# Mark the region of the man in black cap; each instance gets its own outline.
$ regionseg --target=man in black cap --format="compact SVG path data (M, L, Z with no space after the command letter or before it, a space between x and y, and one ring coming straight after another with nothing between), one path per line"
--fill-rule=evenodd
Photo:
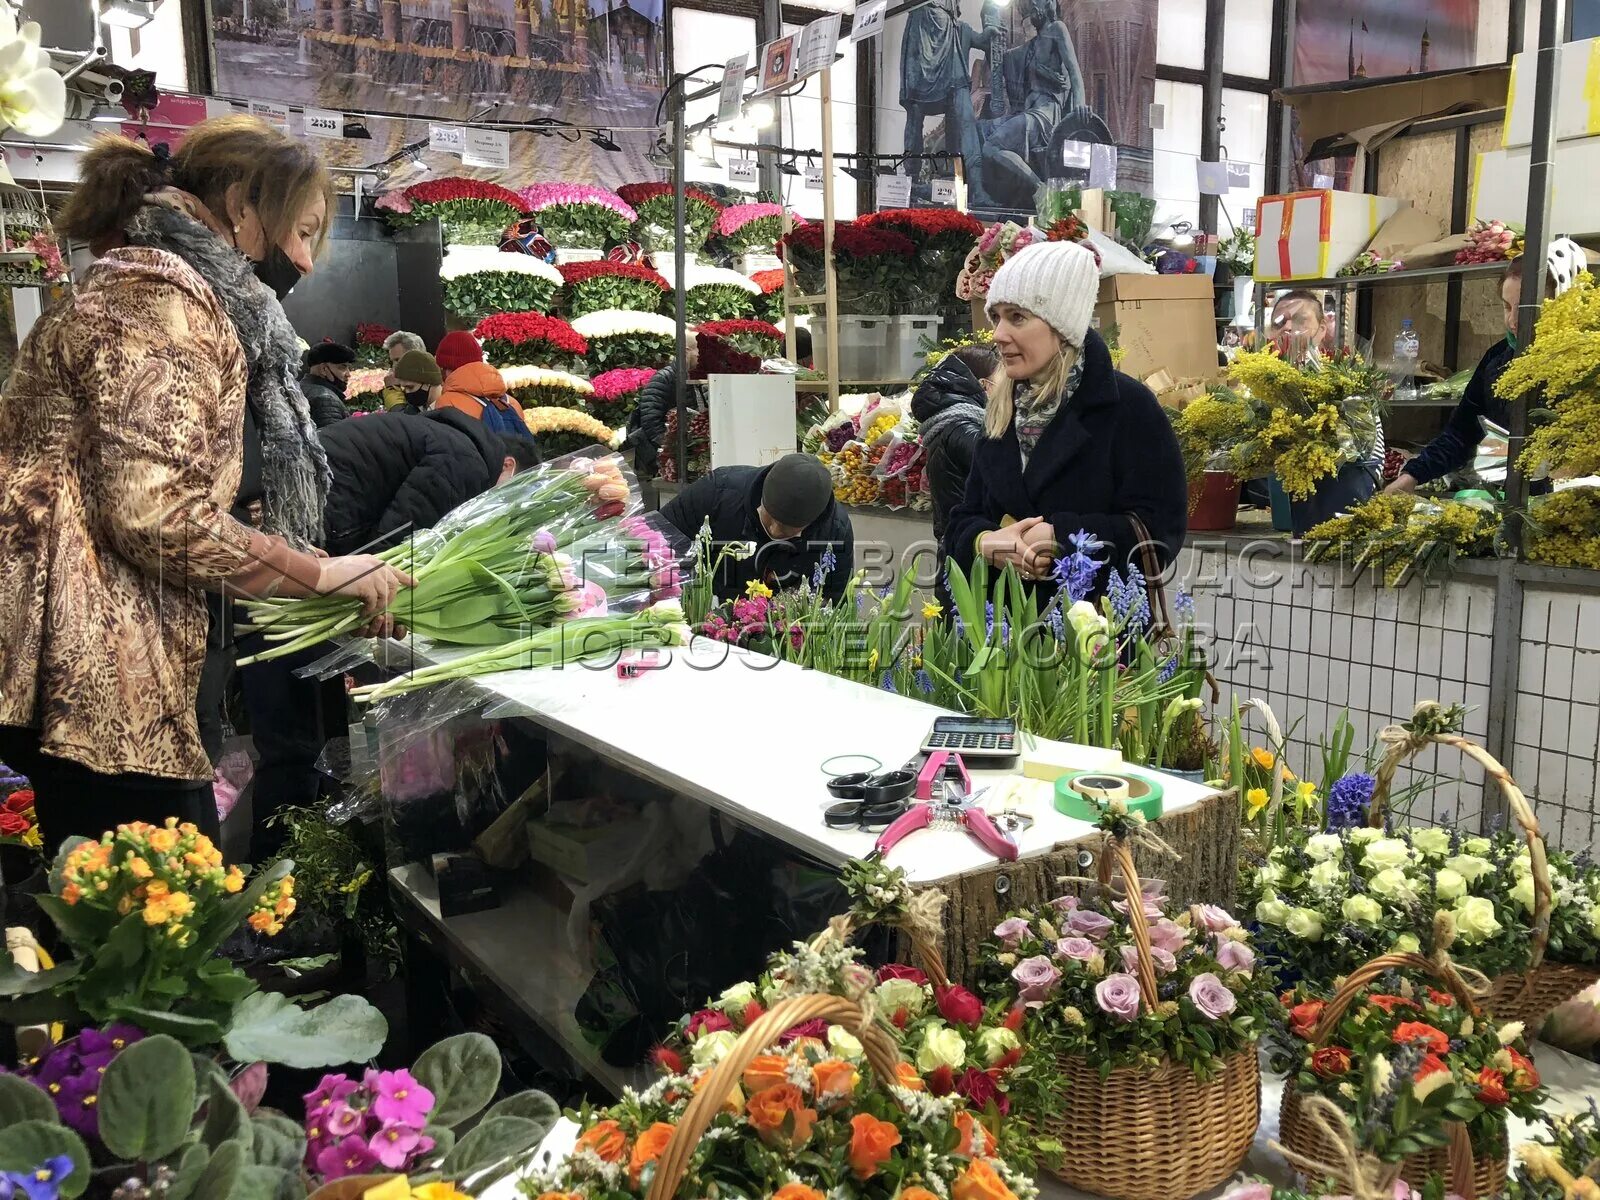
M313 422L320 429L349 416L344 401L345 385L356 359L355 351L350 347L327 339L307 350L300 387L307 400Z
M820 580L821 591L832 600L841 597L853 569L854 547L850 517L835 500L829 470L814 456L794 452L763 468L740 466L719 468L688 487L662 509L664 516L687 537L694 538L708 520L714 546L747 542L756 548L749 557L723 557L714 592L721 601L740 597L750 581L760 581L777 590Z

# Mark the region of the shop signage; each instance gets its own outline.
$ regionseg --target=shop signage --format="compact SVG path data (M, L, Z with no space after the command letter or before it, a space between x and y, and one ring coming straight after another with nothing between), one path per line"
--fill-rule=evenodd
M749 53L744 53L728 60L725 66L721 87L717 120L721 124L728 124L738 120L741 112L744 79L748 64Z
M336 139L342 139L343 133L344 116L341 112L316 108L306 108L304 112L305 132L309 137Z
M824 190L824 173L821 167L808 166L804 173L804 188L808 190L815 190L820 191Z
M956 204L956 181L952 178L933 178L931 186L931 197L934 204Z
M763 46L762 55L760 91L769 91L785 86L795 78L795 64L796 36L792 34L785 36Z
M877 180L879 208L909 208L911 195L911 181L903 172L890 176L880 176Z
M805 26L801 33L796 58L796 78L804 78L832 66L836 55L842 19L840 14L834 13L815 20Z
M450 153L459 156L464 152L466 141L465 129L461 126L436 124L430 123L428 127L428 149L432 152Z
M277 102L261 100L250 100L248 112L281 130L287 131L289 127L290 111L288 106Z
M854 13L851 36L852 42L859 42L869 39L882 33L885 25L888 0L868 0L868 2L857 6Z
M753 185L757 183L757 164L755 160L747 159L731 159L728 164L728 177L730 183L747 183Z
M503 130L468 128L466 132L465 145L462 155L463 165L486 168L506 168L510 166L510 143L509 132Z

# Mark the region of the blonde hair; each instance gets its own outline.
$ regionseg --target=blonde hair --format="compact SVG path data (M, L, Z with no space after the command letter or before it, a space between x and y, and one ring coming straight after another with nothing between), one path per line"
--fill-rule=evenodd
M82 160L79 183L67 200L56 223L68 237L93 244L120 236L143 205L147 194L172 186L197 197L219 221L228 222L227 193L235 185L256 210L269 245L286 241L303 211L320 194L328 204L329 214L317 234L313 252L320 252L332 221L334 198L330 176L318 156L296 139L253 116L237 115L204 120L188 131L180 148L165 163L146 144L112 134L98 138Z
M1060 341L1058 353L1029 380L1039 401L1063 396L1070 374L1079 357L1079 350L1064 341ZM985 433L988 438L995 439L1002 438L1014 420L1014 380L1002 369L997 373L986 408Z

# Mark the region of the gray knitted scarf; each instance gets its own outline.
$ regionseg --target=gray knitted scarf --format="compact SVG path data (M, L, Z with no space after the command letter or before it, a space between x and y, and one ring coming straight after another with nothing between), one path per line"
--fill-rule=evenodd
M275 295L255 276L251 261L193 218L161 204L146 204L127 229L130 244L169 251L184 260L205 279L226 311L243 347L247 368L247 401L255 417L262 444L263 529L302 549L321 543L324 507L332 475L297 380L300 355L297 336Z

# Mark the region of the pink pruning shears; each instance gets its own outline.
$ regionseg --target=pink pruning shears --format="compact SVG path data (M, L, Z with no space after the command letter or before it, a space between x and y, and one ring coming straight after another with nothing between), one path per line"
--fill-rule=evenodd
M970 776L960 755L945 750L931 753L918 776L915 795L919 801L887 828L876 841L873 856L881 859L909 834L929 827L964 831L1000 861L1016 861L1019 852L1016 841L1000 829L983 809L976 806L982 792L972 793Z

